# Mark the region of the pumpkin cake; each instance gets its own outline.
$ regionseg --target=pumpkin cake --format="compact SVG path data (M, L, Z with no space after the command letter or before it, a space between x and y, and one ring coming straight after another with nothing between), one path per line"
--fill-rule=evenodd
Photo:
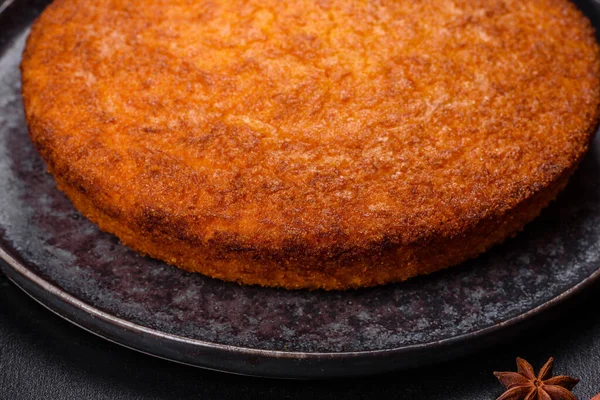
M286 288L348 289L395 282L455 265L514 235L556 197L588 149L599 119L599 51L590 22L567 0L288 0L209 0L201 1L55 0L33 25L22 59L22 90L30 136L59 186L85 216L135 250L185 269L228 281Z

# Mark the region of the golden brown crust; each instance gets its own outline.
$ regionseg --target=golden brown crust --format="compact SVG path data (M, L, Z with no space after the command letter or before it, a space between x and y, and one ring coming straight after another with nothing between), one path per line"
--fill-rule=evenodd
M32 27L22 62L23 94L30 135L61 187L85 215L132 247L180 267L228 280L272 286L341 289L397 281L450 266L476 255L519 230L556 196L586 151L598 120L600 95L598 48L588 21L567 0L481 1L280 1L131 2L121 0L93 2L56 0Z

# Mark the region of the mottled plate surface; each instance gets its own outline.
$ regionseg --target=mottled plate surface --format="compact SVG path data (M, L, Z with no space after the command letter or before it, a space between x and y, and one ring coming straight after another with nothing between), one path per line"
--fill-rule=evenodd
M56 186L29 140L23 115L18 66L27 30L18 31L0 56L0 240L3 272L44 305L89 330L130 347L159 356L199 366L247 374L288 377L318 377L362 374L421 364L469 350L469 343L535 314L580 289L600 274L600 141L595 139L591 151L558 200L521 234L480 257L452 269L396 285L346 292L292 291L240 286L185 272L161 262L141 256L119 244L117 237L104 233L77 212ZM597 3L586 2L590 13Z

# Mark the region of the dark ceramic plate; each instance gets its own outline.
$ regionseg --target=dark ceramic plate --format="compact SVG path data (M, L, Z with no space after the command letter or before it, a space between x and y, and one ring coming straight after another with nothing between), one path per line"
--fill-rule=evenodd
M289 291L240 286L185 272L127 250L114 236L104 233L77 212L54 183L28 139L22 110L18 66L29 23L45 4L16 2L0 13L0 219L0 253L3 272L39 302L74 323L105 338L146 353L197 366L252 375L301 378L358 375L414 366L460 355L489 342L491 338L576 293L600 275L600 140L594 142L589 154L559 199L520 235L475 260L443 272L384 287L347 292ZM585 2L580 5L595 22L599 21L597 3Z

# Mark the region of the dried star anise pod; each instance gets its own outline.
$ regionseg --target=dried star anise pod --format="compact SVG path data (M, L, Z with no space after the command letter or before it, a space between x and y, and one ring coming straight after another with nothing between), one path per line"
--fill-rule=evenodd
M570 391L580 380L566 376L560 376L552 377L553 358L550 358L540 370L536 378L532 365L522 358L516 358L517 364L518 372L494 372L494 374L505 387L508 390L496 400L576 400L575 396Z

